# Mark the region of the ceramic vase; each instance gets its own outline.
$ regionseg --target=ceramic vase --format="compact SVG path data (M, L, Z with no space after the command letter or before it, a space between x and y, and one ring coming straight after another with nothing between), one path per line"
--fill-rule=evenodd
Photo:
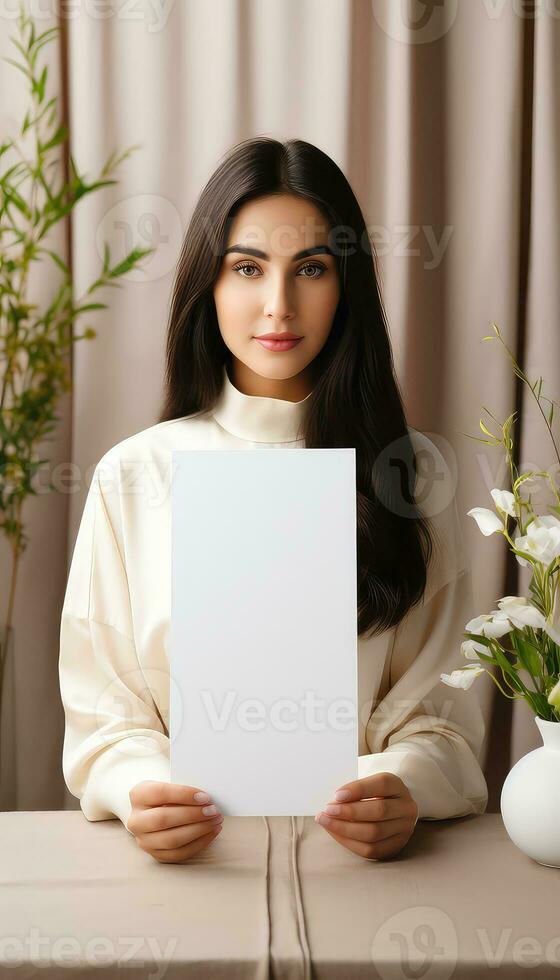
M523 852L538 863L555 868L560 868L560 722L550 721L534 716L544 744L525 755L513 766L503 785L500 801L501 814L507 833L514 844Z

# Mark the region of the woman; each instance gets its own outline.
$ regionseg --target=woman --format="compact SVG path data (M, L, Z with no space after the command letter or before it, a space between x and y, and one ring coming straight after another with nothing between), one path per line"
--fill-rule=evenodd
M440 672L453 669L464 623L473 615L470 574L461 539L450 471L432 440L407 426L398 388L370 242L358 202L345 176L327 155L307 142L256 138L235 146L212 175L196 206L181 251L169 317L165 403L158 423L112 447L97 464L76 541L61 621L60 682L66 720L63 767L66 782L89 821L118 816L143 849L161 862L186 862L215 839L222 822L200 788L170 784L169 771L169 666L167 650L170 609L170 462L172 449L213 448L353 447L356 451L358 581L359 779L344 786L317 819L339 844L368 859L391 857L406 845L419 818L440 819L485 811L488 791L478 760L485 728L477 700L440 684ZM434 477L420 487L420 465L427 461Z

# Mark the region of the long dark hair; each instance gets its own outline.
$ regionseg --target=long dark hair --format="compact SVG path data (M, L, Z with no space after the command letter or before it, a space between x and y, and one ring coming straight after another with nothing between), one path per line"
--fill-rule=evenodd
M376 271L376 259L359 204L344 174L327 154L308 142L293 139L284 143L265 136L237 143L222 160L200 195L183 241L170 306L166 350L165 396L159 422L210 411L222 389L223 369L232 357L220 334L212 290L218 276L231 222L243 203L272 194L289 193L309 200L325 215L330 228L350 230L353 241L342 247L337 234L336 257L340 283L340 298L329 335L316 360L320 360L320 375L308 400L302 432L306 448L356 448L358 599L358 633L377 634L396 625L410 608L420 602L426 588L428 564L433 554L432 528L414 500L416 459L395 374L390 342Z

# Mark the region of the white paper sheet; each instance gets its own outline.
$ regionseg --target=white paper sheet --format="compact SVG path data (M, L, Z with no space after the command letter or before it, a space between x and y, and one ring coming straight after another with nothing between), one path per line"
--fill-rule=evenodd
M325 805L342 783L358 778L356 504L355 449L288 449L173 451L172 512L172 596L170 638L170 758L172 782L201 787L209 793L225 815L313 815Z

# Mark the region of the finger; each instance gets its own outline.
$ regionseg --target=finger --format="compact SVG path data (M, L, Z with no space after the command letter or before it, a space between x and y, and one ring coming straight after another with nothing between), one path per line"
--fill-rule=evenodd
M369 860L376 860L392 856L402 850L407 841L403 835L396 835L385 839L379 842L369 843L349 839L335 833L326 828L328 833L343 846L361 856Z
M207 822L220 815L220 811L215 804L201 804L190 806L164 805L136 810L131 815L128 822L128 828L133 834L148 833L203 821Z
M219 829L203 836L181 848L169 849L150 850L148 851L159 863L183 863L189 860L194 856L212 843L212 841L217 839L219 835Z
M406 817L416 817L417 809L417 803L410 797L387 797L377 799L360 801L353 803L330 804L322 811L341 820L376 821Z
M200 837L221 829L223 822L223 817L214 817L208 822L191 823L161 831L155 831L136 835L139 842L150 850L162 850L179 849L192 842Z
M199 805L204 805L212 802L211 795L199 788L161 781L145 780L135 785L129 793L130 800L134 805L152 807L164 804ZM196 793L204 793L209 799L199 800L195 799Z
M346 783L338 789L336 793L343 792L350 794L343 800L336 799L336 794L333 795L332 803L343 802L350 802L367 798L401 796L406 789L401 778L390 772L382 772Z
M413 829L413 821L409 818L402 818L377 822L350 822L329 817L327 824L321 820L321 825L344 838L361 841L368 843L374 843L399 834L410 836Z

